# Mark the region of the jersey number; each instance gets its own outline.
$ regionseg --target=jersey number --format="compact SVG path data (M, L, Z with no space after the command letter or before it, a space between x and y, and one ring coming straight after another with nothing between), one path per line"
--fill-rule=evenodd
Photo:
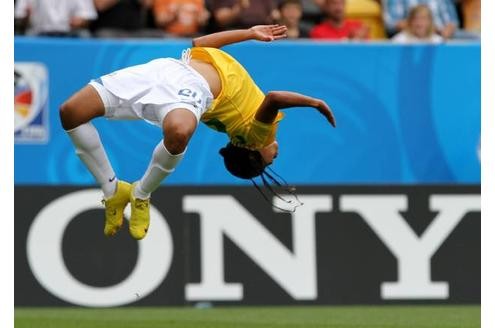
M186 88L187 89L183 89L179 90L178 95L181 96L185 97L189 97L196 101L197 103L201 104L201 99L196 96L198 96L197 92L195 92L191 90Z

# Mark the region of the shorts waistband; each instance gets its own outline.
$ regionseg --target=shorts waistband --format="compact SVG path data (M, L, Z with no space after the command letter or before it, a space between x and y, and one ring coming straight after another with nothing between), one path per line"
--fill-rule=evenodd
M179 64L184 67L190 72L198 78L206 89L211 93L211 91L208 83L206 79L198 72L188 64L180 60L175 59L173 58L169 58L173 61Z

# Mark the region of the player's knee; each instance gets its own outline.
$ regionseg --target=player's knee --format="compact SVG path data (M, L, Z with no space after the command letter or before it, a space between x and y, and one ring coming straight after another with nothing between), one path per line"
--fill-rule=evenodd
M177 154L181 153L185 150L190 139L194 131L195 130L185 126L176 125L174 126L170 126L165 133L165 144L168 151L172 154Z
M178 154L183 152L186 148L188 143L196 128L197 122L195 117L190 111L183 109L185 110L175 110L166 116L163 122L163 128L165 140L165 145L169 152L173 154Z
M70 102L66 101L60 106L59 111L60 120L62 125L65 130L69 130L76 127L75 125L74 127L74 114L73 116L74 111Z

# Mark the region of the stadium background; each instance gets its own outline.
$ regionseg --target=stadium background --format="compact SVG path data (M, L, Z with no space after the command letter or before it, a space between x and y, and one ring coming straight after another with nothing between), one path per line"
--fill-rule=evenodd
M186 41L109 41L15 38L15 59L21 92L33 92L15 136L15 240L15 306L199 305L357 304L430 303L480 304L480 212L479 203L480 179L480 44L452 44L437 46L400 46L384 44L335 44L286 41L270 45L247 43L226 48L246 67L262 90L287 89L323 98L332 106L338 122L337 130L327 126L318 114L307 109L290 109L280 127L281 152L274 169L299 188L299 193L308 201L295 215L275 213L252 188L226 174L217 153L227 138L202 126L194 137L183 162L152 199L156 210L151 229L157 234L136 244L123 233L113 241L105 240L101 234L103 214L91 176L80 163L59 124L57 109L62 101L89 80L116 69L158 57L178 57ZM108 122L101 119L96 123L118 176L130 180L138 179L161 132L142 122ZM441 220L429 257L412 247ZM400 252L392 235L411 237L411 249ZM383 283L403 281L403 294L387 293ZM153 254L160 267L154 276L145 270ZM61 230L55 245L45 238L46 231ZM380 231L380 219L398 230ZM425 264L424 270L403 271L412 267L407 264ZM28 198L32 206L22 206ZM127 285L129 275L136 278Z

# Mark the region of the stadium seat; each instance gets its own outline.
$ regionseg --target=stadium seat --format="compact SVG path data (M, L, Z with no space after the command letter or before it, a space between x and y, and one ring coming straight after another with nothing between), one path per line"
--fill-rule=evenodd
M370 39L385 39L385 33L380 4L376 1L372 0L347 0L346 16L350 19L360 20L365 24L370 27Z

